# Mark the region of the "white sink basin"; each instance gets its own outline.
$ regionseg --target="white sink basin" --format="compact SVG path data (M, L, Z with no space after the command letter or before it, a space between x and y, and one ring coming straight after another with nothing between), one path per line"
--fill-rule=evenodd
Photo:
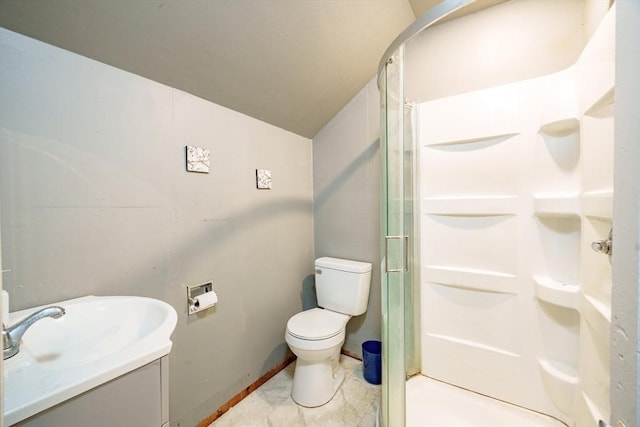
M178 319L174 308L161 301L149 298L120 296L106 297L90 296L46 305L60 305L67 311L60 319L46 318L38 321L24 334L18 355L4 361L4 424L8 426L153 361L169 353L172 345L170 338ZM9 325L13 324L43 307L37 307L9 314Z

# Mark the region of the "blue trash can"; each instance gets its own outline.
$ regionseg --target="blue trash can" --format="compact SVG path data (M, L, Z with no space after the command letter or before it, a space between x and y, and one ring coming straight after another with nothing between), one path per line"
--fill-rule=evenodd
M366 341L362 344L363 364L363 375L366 381L372 384L381 384L381 342L372 340L373 341Z

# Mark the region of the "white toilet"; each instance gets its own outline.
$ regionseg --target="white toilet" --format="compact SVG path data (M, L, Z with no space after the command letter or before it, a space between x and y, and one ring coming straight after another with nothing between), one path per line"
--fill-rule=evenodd
M292 399L301 406L310 407L320 406L330 401L344 380L344 370L339 364L340 351L345 339L345 327L351 317L363 314L367 308L370 286L372 265L368 263L325 257L315 260L315 282L318 307L298 313L288 320L285 339L291 350L297 357L292 390Z

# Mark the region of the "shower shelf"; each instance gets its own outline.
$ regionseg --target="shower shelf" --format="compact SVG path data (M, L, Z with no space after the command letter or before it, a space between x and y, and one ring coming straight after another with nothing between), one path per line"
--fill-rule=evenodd
M608 341L610 336L611 312L611 308L603 303L588 295L585 296L581 314L599 336L603 337Z
M572 193L568 194L546 195L534 195L534 209L537 215L558 215L563 216L572 215L574 216L580 214L580 199L578 193Z
M604 117L614 117L615 92L612 86L607 92L594 102L591 106L585 113L586 116L597 117L603 118Z
M565 72L556 74L557 79L548 87L549 92L544 97L541 101L540 132L550 136L564 136L578 132L580 126L577 94L572 81L571 75Z
M582 196L582 208L585 216L597 218L611 219L613 216L613 191L609 190L605 191L597 191L584 193Z
M462 268L438 266L425 266L422 271L423 280L457 288L470 289L476 289L491 292L513 294L517 293L516 275L494 271L475 270Z
M602 62L596 66L594 65L590 66L587 72L590 76L585 79L590 83L585 85L584 79L581 83L584 87L581 91L581 103L585 115L593 117L613 117L613 106L615 102L615 66L612 60L608 62Z
M457 139L429 142L424 145L430 148L444 148L448 146L468 144L478 144L475 146L468 146L469 150L476 149L485 148L485 147L503 142L519 134L520 133L506 133L502 134L496 134L477 137L473 138ZM430 139L427 135L425 139L429 140Z
M562 283L545 276L534 276L535 288L536 296L538 299L557 306L578 310L580 306L580 299L579 286Z
M488 196L482 197L472 196L466 197L444 198L436 197L423 199L422 209L423 213L430 214L449 215L472 216L499 215L504 215L515 214L517 211L517 196L505 195L503 196Z
M534 210L537 215L576 216L582 213L586 216L591 217L610 219L612 216L613 192L609 190L603 191L596 191L584 193L581 196L576 193L552 195L534 195Z
M553 402L563 413L568 414L572 412L578 386L579 378L576 370L572 367L562 362L545 359L538 359L542 374L544 384Z
M581 159L582 143L579 119L572 117L564 116L554 121L545 122L540 128L534 150L532 162L533 172L532 188L534 193L544 194L553 193L579 193L581 184L580 163Z
M576 117L568 117L548 122L541 124L540 131L545 134L551 136L565 136L574 133L578 132L580 127L580 120Z
M492 271L466 269L453 267L439 266L425 266L423 269L423 280L457 288L474 289L492 292L516 294L518 289L517 286L517 277L511 274Z

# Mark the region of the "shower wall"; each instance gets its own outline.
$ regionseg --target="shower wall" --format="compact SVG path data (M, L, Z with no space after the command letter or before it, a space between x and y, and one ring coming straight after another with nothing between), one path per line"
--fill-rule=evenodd
M405 65L405 96L412 101L421 102L547 75L564 69L575 63L585 45L590 31L584 17L593 15L601 20L608 7L608 0L531 1L525 0L511 0L496 6L429 28L418 35L406 46Z
M573 67L551 75L423 103L419 105L421 228L422 368L423 374L554 416L572 425L589 426L609 417L609 328L611 320L611 271L608 256L591 251L591 241L606 240L612 225L614 42L614 16L611 11L596 32Z

